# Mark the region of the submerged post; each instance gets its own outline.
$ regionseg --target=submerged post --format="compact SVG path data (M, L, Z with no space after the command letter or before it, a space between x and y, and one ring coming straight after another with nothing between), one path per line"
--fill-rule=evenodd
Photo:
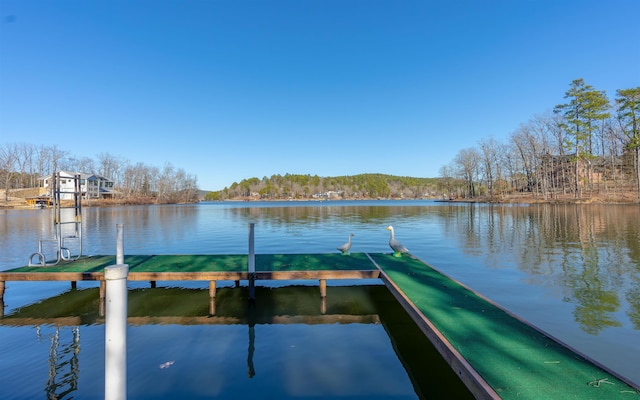
M106 282L104 279L100 281L99 290L99 316L104 318L105 314L105 310L106 288Z
M127 384L126 379L126 371L127 367L126 356L127 347L126 342L127 318L127 279L129 266L124 264L110 266L105 268L106 292L105 343L105 400L122 400L126 399Z
M0 281L0 317L3 317L4 315L4 306L5 308L4 301L5 281Z
M249 289L249 300L255 300L255 276L256 278L255 269L255 261L254 238L254 229L255 223L249 223L249 236L248 240L249 244L248 261L248 267L249 283L248 281Z
M216 297L216 283L218 283L214 280L209 281L209 315L215 315L216 311L215 299Z

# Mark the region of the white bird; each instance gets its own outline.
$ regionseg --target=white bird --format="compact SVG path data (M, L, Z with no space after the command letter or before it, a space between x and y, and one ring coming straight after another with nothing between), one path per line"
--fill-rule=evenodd
M342 252L343 255L347 255L352 245L351 239L354 235L355 236L352 232L350 235L349 233L348 241L344 244L338 247L337 249Z
M390 231L390 236L389 245L392 249L394 252L393 256L397 257L401 257L402 252L403 253L408 253L409 251L408 249L397 240L395 239L394 232L394 228L391 226L389 226L385 229Z

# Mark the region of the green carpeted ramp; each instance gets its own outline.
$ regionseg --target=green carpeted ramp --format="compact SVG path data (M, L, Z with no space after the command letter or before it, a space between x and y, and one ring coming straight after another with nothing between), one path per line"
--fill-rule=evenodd
M431 322L469 364L502 399L639 399L640 392L601 368L550 338L453 280L438 272L421 261L405 255L401 259L385 254L371 254L372 259L423 316Z

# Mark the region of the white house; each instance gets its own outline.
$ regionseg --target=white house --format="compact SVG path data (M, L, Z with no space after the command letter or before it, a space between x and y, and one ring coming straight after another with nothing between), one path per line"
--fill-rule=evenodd
M86 199L111 198L115 195L113 188L113 181L103 176L92 174L88 174L66 171L60 171L60 198L66 200L73 199L73 193L75 189L74 178L76 175L80 175L80 189L82 197ZM53 176L43 177L43 185L50 193Z

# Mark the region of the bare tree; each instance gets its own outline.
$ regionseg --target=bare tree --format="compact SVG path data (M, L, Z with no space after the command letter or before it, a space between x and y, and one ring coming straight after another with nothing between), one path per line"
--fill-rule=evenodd
M454 161L457 167L457 170L460 177L465 180L467 188L467 195L472 198L477 195L476 180L478 174L478 170L480 155L475 148L467 148L459 151Z
M67 152L58 148L56 144L51 146L44 146L40 147L39 152L39 165L40 175L43 177L47 175L51 175L56 172L62 167L64 158L67 156Z
M114 181L115 185L118 187L122 186L122 179L121 174L127 164L127 161L121 158L112 155L108 153L103 153L98 154L98 173L103 176L108 178Z
M92 174L96 173L95 163L94 160L88 157L74 158L76 157L70 157L65 160L64 165L61 169L77 172L83 173Z
M38 160L39 152L37 147L31 144L25 144L23 150L23 156L25 159L26 173L28 176L28 182L26 183L27 187L37 187L38 185L40 176L38 175L39 171L37 169Z
M17 157L16 164L19 175L17 179L17 187L24 188L36 186L34 180L33 173L34 153L35 155L34 146L26 143L18 143L16 146Z
M501 175L501 170L499 160L499 156L500 144L494 139L491 137L488 139L483 139L479 141L482 168L481 168L488 190L490 196L494 196L494 185Z
M634 159L634 168L636 182L638 193L640 199L640 85L639 87L621 90L617 90L617 97L615 101L617 106L617 115L620 127L629 140L626 144L627 148L632 152Z
M523 124L519 129L511 134L510 138L510 142L515 153L520 159L521 164L524 170L522 171L526 177L526 188L527 192L533 193L535 185L534 176L534 171L536 160L534 154L534 149L530 148L530 143L534 140L530 137L532 134L529 127Z
M619 185L625 182L620 179L620 175L622 164L622 156L624 149L624 134L618 125L612 120L608 120L602 135L603 156L602 157L602 172L604 179L604 189L609 195L612 188L614 196L619 189ZM610 187L609 182L612 182L613 187Z
M18 162L18 146L13 143L8 143L0 146L0 179L1 177L0 183L4 186L5 202L8 202L10 190L12 187L12 182L15 175L14 171Z
M451 199L453 196L453 182L455 178L455 168L452 164L448 164L440 167L439 171L441 176L444 187L442 190L446 194L446 198Z
M172 190L174 186L174 166L170 163L166 163L163 168L161 175L159 177L158 183L158 187L157 202L160 204L168 202L171 200L170 197Z

